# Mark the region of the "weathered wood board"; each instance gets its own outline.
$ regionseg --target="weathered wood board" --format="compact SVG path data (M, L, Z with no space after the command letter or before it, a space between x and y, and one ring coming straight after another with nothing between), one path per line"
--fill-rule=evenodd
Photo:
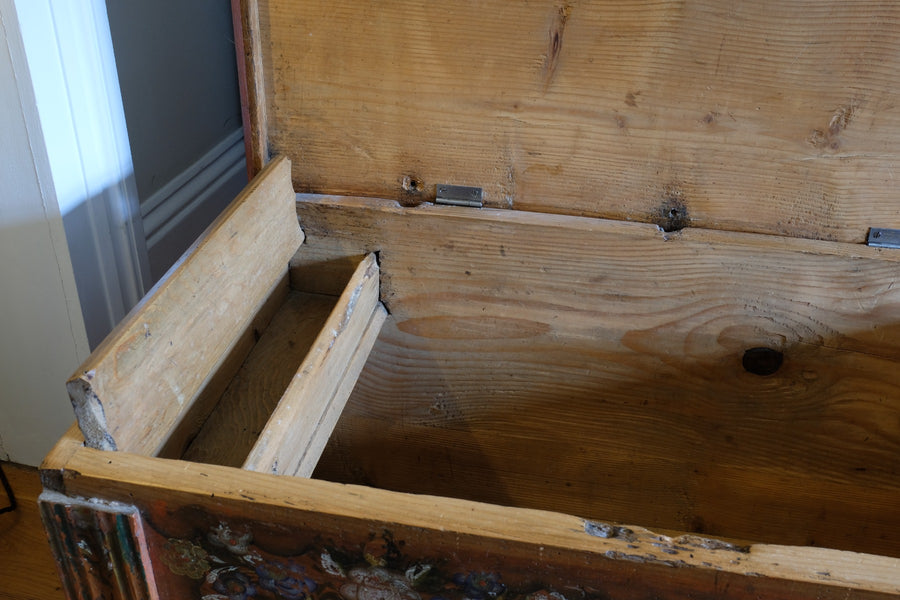
M830 550L763 545L744 546L698 536L665 534L549 512L507 508L458 500L405 494L292 477L278 477L231 468L106 452L80 447L78 438L62 440L73 448L56 453L67 461L43 466L62 473L58 491L69 496L93 495L102 489L104 501L124 501L137 507L141 534L135 541L149 548L140 556L150 561L153 590L161 598L199 598L211 594L255 592L258 597L363 598L388 597L403 600L496 600L590 600L606 598L710 598L839 599L888 598L900 595L899 559ZM78 536L88 538L94 533L90 521L77 524ZM65 502L51 502L46 509L71 512ZM106 572L98 571L92 580L101 580Z
M297 209L308 241L295 258L292 279L300 280L320 262L377 250L381 259L383 300L391 315L315 475L390 489L465 498L777 543L820 545L900 556L900 502L900 399L900 334L900 255L859 246L692 229L666 234L652 226L573 217L430 206L402 208L392 201L300 196ZM762 346L784 356L779 371L762 377L743 367L744 351Z
M427 3L405 0L385 4L343 0L321 3L292 0L245 0L241 1L249 154L255 170L276 153L292 157L295 190L394 198L411 205L434 197L435 183L480 185L490 206L660 223L670 229L684 225L860 243L871 226L900 227L895 178L900 132L900 4L883 1L759 0L724 4L718 0L597 2L568 0L511 3L503 0Z
M289 259L304 240L294 214L294 197L289 180L289 161L281 158L272 162L213 223L200 239L92 354L66 384L87 443L94 447L150 454L164 450L170 434L216 376L223 364L234 362L233 353L255 324L256 317L268 306L270 297L283 287Z
M328 296L291 291L281 308L261 335L239 370L231 380L209 417L202 425L182 458L189 461L240 467L265 427L283 394L315 341L337 298Z
M312 473L376 340L386 317L386 312L379 302L379 268L375 256L371 254L361 261L330 314L321 324L320 332L311 345L308 352L243 464L244 469L276 474L308 477Z

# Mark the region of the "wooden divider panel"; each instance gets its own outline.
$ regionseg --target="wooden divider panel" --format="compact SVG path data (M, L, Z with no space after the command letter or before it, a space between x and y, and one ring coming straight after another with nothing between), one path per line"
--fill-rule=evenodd
M306 477L312 473L364 365L386 318L386 311L379 302L379 268L374 255L370 254L361 261L304 360L243 465L248 470Z
M73 375L67 385L84 436L89 446L151 455L161 451L179 421L230 355L273 292L281 287L289 260L304 239L296 220L288 159L278 159L269 164L158 284Z

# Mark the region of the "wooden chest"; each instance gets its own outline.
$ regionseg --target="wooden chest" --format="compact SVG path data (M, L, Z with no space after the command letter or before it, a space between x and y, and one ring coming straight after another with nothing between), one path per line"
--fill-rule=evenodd
M545 1L453 0L449 2L234 0L252 183L71 379L69 388L79 423L44 461L42 511L69 598L302 598L310 600L582 600L630 598L900 598L900 341L900 250L879 247L900 225L894 170L900 137L900 4L889 2Z

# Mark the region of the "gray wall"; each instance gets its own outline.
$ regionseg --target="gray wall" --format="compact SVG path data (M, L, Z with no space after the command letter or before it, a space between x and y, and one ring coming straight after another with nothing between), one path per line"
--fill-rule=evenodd
M160 193L167 194L172 181L190 180L192 165L198 170L211 160L207 154L242 127L230 3L224 0L155 0L151 1L107 0L107 8L134 165L136 184L143 212L157 209L157 202L165 203L170 199L158 197ZM154 280L159 278L247 182L239 167L223 174L203 197L175 198L172 202L192 205L188 208L179 205L167 212L177 215L162 233L146 226L151 273ZM154 207L144 207L149 200Z
M142 199L149 197L234 130L241 126L241 119L231 16L229 3L223 0L155 0L148 2L125 0L107 0L107 9L132 151L138 192Z

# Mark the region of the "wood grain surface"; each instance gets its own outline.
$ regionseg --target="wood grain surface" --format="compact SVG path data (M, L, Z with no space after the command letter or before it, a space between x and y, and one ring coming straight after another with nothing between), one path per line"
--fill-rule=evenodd
M285 275L289 259L304 239L294 216L294 198L289 179L290 165L284 158L272 162L214 222L201 238L77 370L67 385L81 427L90 446L150 454L163 450L170 434L230 356Z
M298 536L312 536L348 550L361 551L383 536L416 562L436 565L451 559L486 577L505 572L511 585L520 575L549 587L590 598L756 598L788 599L888 598L900 596L898 559L830 550L763 545L740 546L704 537L664 534L637 527L623 527L550 512L510 508L430 496L419 496L293 477L280 477L237 469L77 447L66 464L47 466L61 470L67 495L103 498L138 505L146 526L163 538L192 538L207 524L255 532L254 543L283 548L298 547ZM158 555L153 557L157 582L170 577Z
M900 271L897 254L860 246L691 229L665 235L654 226L519 212L423 206L406 210L387 200L302 197L297 209L308 240L295 266L378 250L382 272L382 299L391 314L315 476L387 488L554 510L586 516L777 543L819 545L900 556L900 541L892 533L900 524L900 404L895 393L900 382L900 288L895 287ZM777 373L764 377L744 370L743 353L759 346L784 356Z
M293 0L244 0L243 19L260 25L245 40L252 110L246 127L260 166L272 152L293 159L293 182L298 191L388 197L413 205L434 197L436 183L481 186L488 206L652 222L674 229L685 225L862 243L869 226L900 227L894 183L900 120L900 5L886 1L759 0L724 4L718 0L597 2L574 0L523 2L459 0L431 4L408 0L384 4L344 0L322 3Z
M336 302L336 297L291 291L269 325L260 335L258 340L212 412L184 454L184 460L238 467L243 464L282 397L314 343Z
M17 511L0 515L0 600L61 600L65 597L38 510L37 499L41 492L41 483L37 469L4 462L2 467L10 483L18 502ZM4 503L5 497L0 490L0 504Z
M321 322L320 331L300 364L243 464L243 468L260 472L307 477L312 473L353 389L386 318L386 312L379 302L379 268L375 256L371 253L360 262L326 320ZM255 394L247 394L243 402L255 402Z

